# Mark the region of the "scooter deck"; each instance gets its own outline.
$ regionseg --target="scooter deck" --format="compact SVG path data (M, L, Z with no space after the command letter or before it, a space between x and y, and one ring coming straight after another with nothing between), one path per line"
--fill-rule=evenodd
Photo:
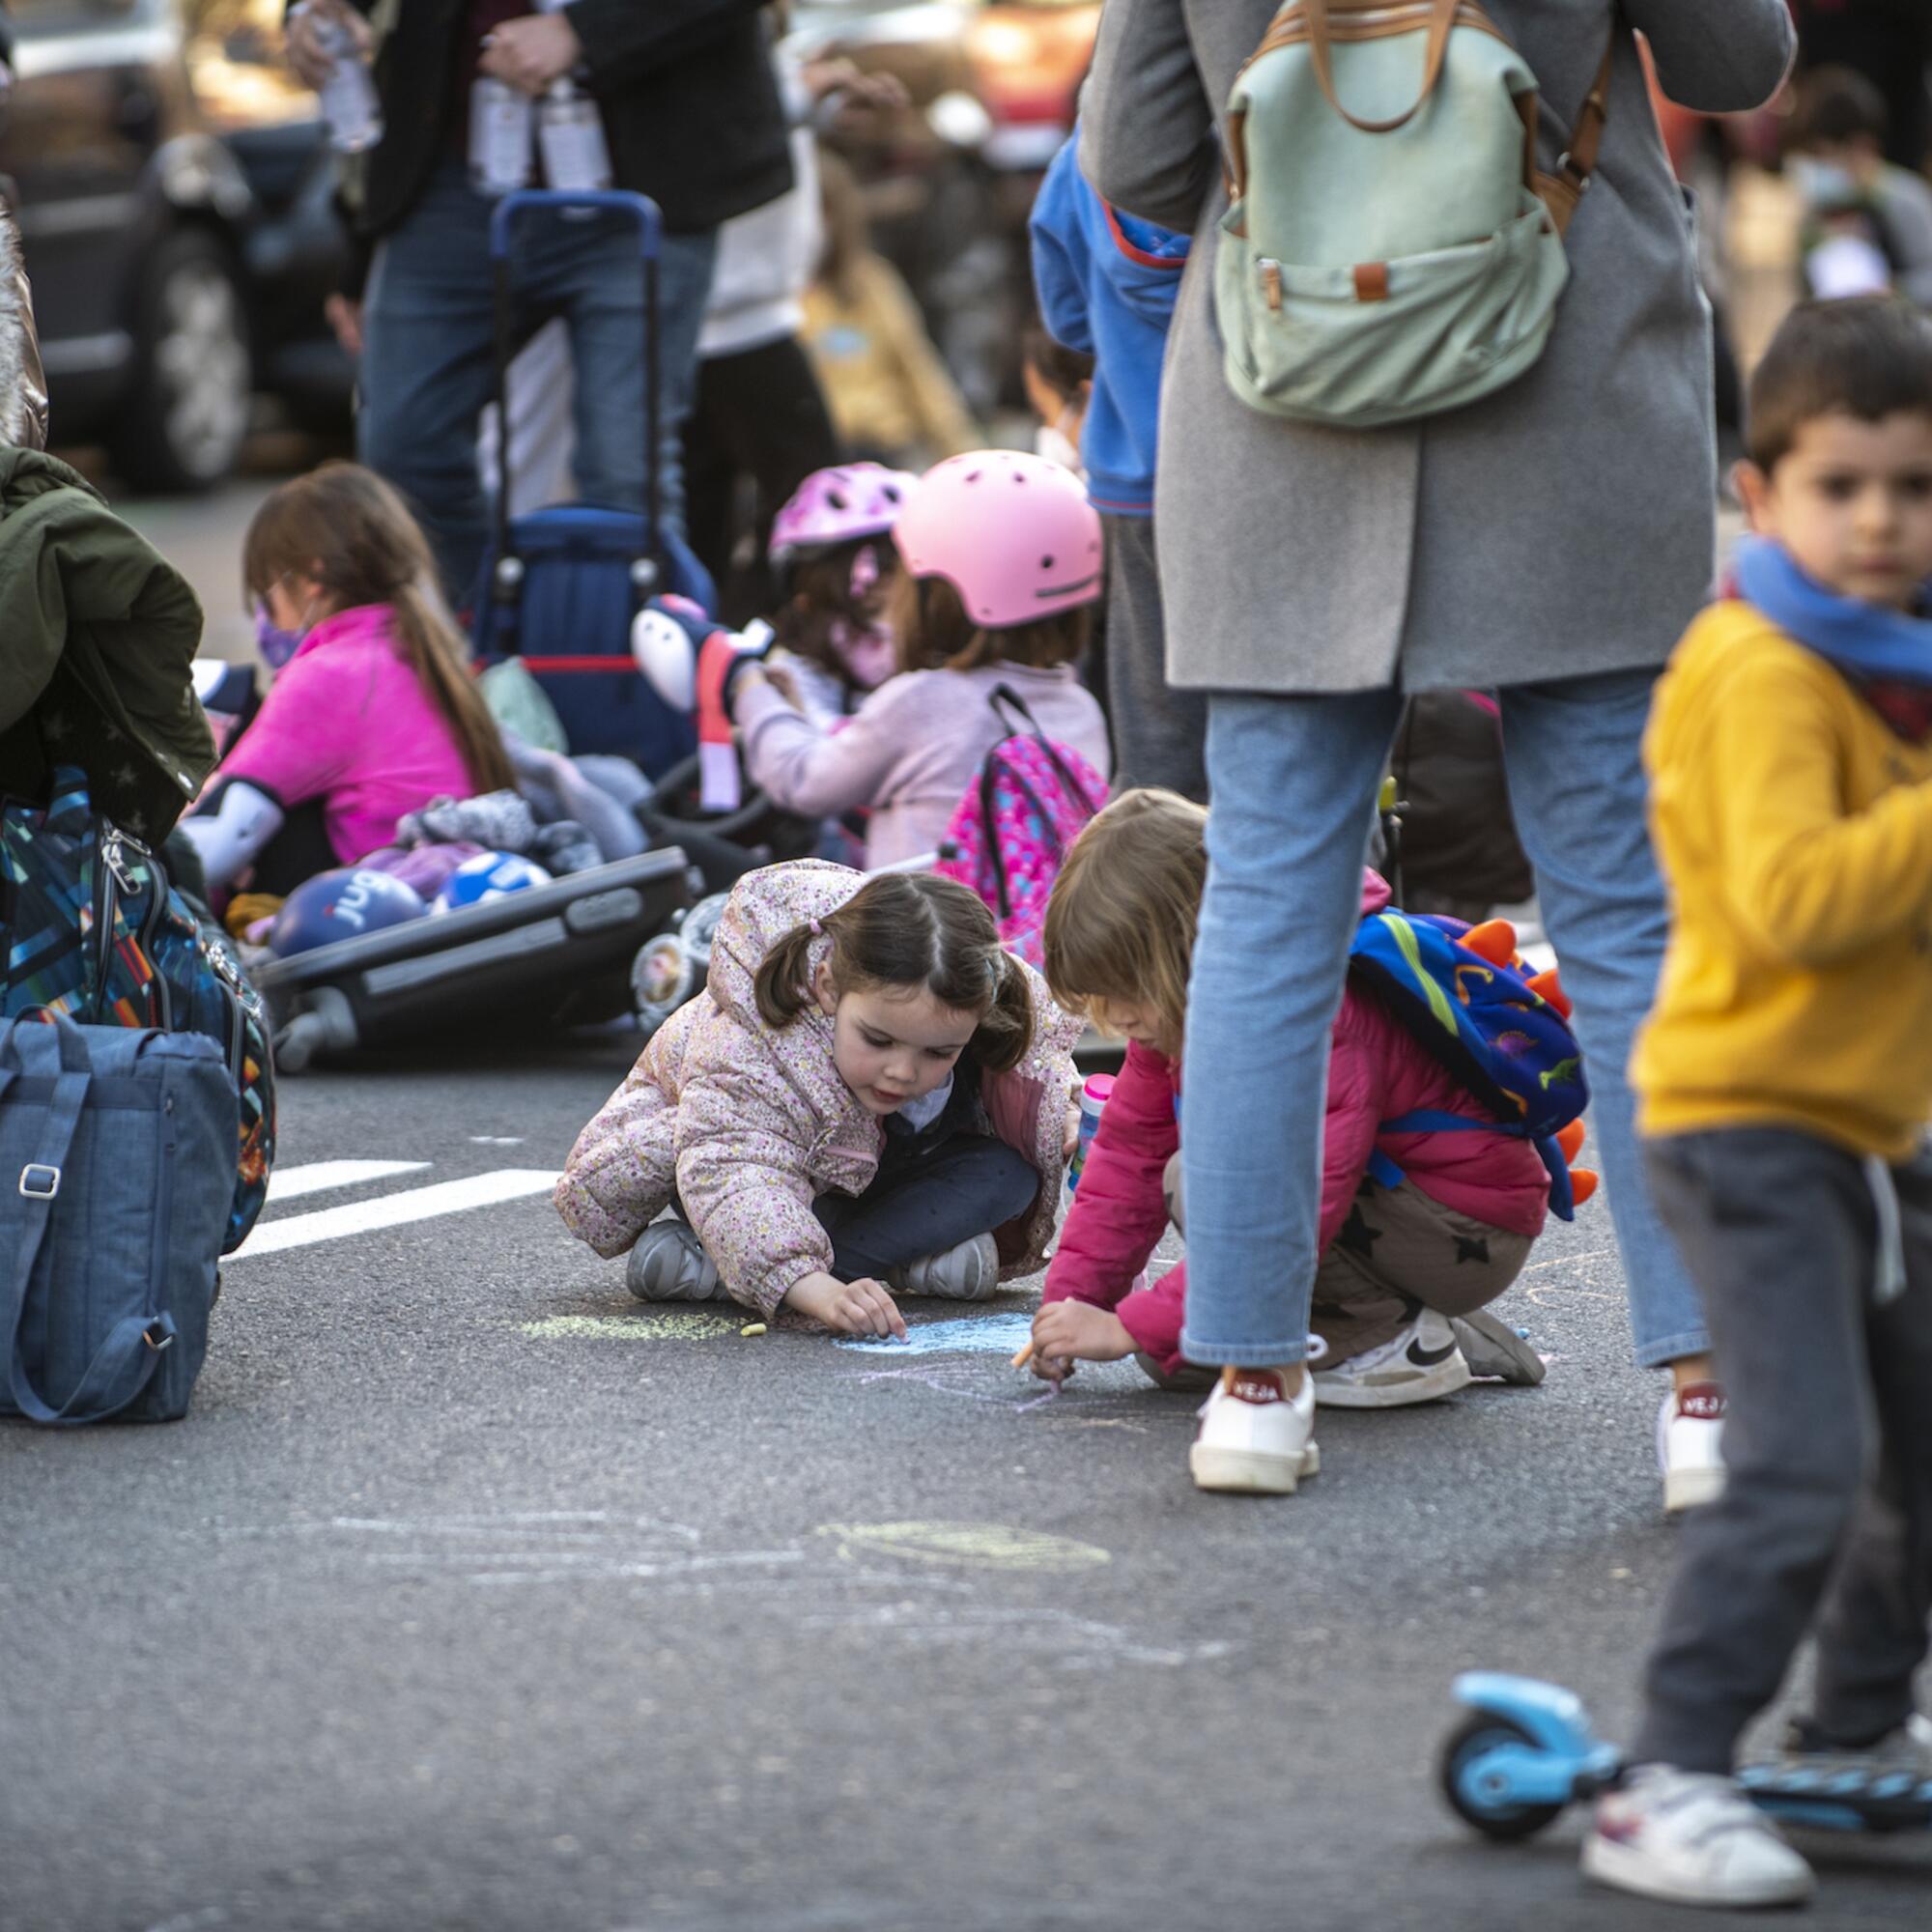
M1932 1779L1921 1779L1907 1772L1822 1770L1787 1762L1745 1767L1737 1777L1742 1790L1754 1804L1782 1822L1831 1830L1861 1832L1895 1832L1932 1828Z

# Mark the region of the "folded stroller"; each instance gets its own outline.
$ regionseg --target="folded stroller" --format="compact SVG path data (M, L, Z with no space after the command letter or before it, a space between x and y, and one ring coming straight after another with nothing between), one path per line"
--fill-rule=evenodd
M509 254L516 217L534 209L614 209L636 219L639 231L647 341L639 347L645 357L645 514L578 503L553 505L518 519L510 515L509 435L497 437L495 532L472 596L472 639L483 666L520 655L554 705L573 753L607 753L628 756L655 778L696 750L694 724L662 703L637 668L629 650L632 620L649 597L671 589L708 608L715 594L708 576L688 548L662 526L659 262L662 221L656 205L635 192L527 190L505 196L494 213L491 233L496 312L496 394L501 415L515 341Z

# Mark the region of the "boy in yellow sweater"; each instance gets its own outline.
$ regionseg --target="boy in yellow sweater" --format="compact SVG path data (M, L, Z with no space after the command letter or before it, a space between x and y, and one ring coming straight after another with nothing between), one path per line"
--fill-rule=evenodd
M1755 535L1740 545L1733 592L1693 623L1659 687L1646 746L1655 837L1673 898L1672 949L1633 1069L1653 1195L1701 1292L1728 1403L1723 1492L1690 1518L1645 1684L1645 1713L1624 1784L1601 1800L1582 1868L1604 1884L1691 1904L1788 1903L1810 1894L1811 1871L1729 1779L1740 1732L1772 1700L1807 1631L1819 1636L1813 1714L1795 1723L1784 1747L1809 1764L1932 1776L1932 1728L1912 1705L1932 1600L1932 1167L1918 1151L1932 1105L1932 318L1887 298L1803 306L1786 321L1755 375L1741 486Z

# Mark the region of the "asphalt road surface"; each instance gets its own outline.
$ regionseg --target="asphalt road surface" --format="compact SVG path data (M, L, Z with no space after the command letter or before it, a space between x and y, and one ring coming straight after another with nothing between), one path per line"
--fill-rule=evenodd
M1185 1476L1190 1402L1145 1387L1130 1363L1085 1371L1055 1400L1006 1362L1031 1293L1007 1294L931 1352L886 1356L784 1328L748 1340L729 1312L644 1310L554 1219L544 1184L631 1056L614 1034L561 1047L316 1072L286 1082L278 1186L250 1250L231 1263L192 1415L181 1425L54 1434L0 1426L0 1926L50 1932L358 1927L838 1932L902 1927L1652 1927L1673 1915L1582 1888L1574 1814L1527 1847L1478 1844L1440 1806L1432 1777L1456 1669L1497 1664L1572 1683L1618 1735L1671 1549L1651 1455L1655 1386L1630 1367L1621 1286L1602 1203L1546 1241L1504 1308L1552 1359L1541 1390L1481 1386L1426 1410L1322 1416L1323 1473L1292 1501L1203 1497ZM1923 1926L1932 1852L1924 1840L1808 1840L1825 1875L1820 1926Z

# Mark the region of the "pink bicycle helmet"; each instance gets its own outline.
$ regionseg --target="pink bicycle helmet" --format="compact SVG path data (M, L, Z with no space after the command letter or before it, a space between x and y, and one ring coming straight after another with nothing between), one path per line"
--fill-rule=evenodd
M1012 628L1093 603L1101 595L1102 541L1100 522L1080 480L1062 467L1030 453L991 449L950 458L926 472L916 487L893 531L904 566L916 578L941 577L954 586L973 620L988 629Z
M769 547L770 561L781 569L805 552L885 534L891 529L919 479L913 473L891 470L876 463L865 462L817 470L803 482L775 517Z

